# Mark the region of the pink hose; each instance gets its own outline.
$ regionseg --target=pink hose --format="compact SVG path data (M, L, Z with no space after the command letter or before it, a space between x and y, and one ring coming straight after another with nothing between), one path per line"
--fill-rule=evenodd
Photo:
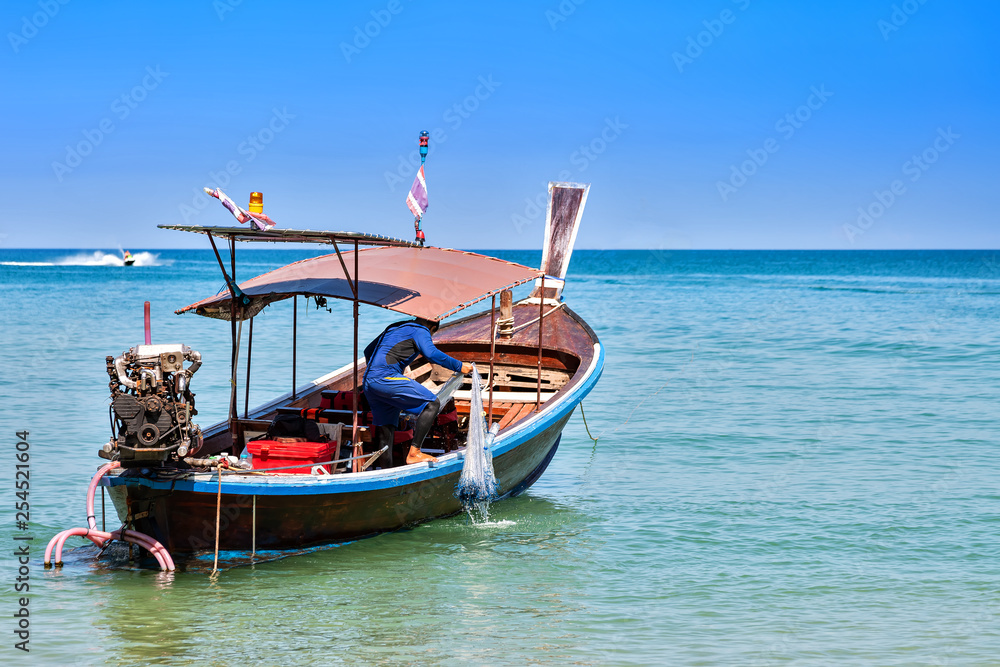
M153 538L141 532L128 530L124 531L116 531L111 534L113 539L121 539L138 544L147 550L155 557L161 565L161 569L165 571L171 571L175 570L175 565L169 552L163 545Z
M92 540L100 548L110 540L117 539L138 545L144 548L154 556L164 571L171 571L175 569L172 559L166 549L157 541L137 531L115 531L111 533L97 530L81 528L74 528L60 532L48 545L45 555L45 564L50 564L53 547L55 548L55 561L57 565L62 565L62 550L66 540L72 536L82 536Z
M45 552L44 563L47 567L51 562L52 552L54 548L56 565L62 565L62 550L66 540L72 536L86 537L99 547L103 547L108 541L117 539L143 547L154 556L164 571L174 571L175 565L169 553L161 543L149 536L137 531L125 530L118 530L110 533L96 529L96 517L94 513L94 499L99 481L108 471L120 467L120 462L112 462L101 467L93 478L88 488L87 500L88 524L89 528L73 528L62 531L53 537L48 544Z
M92 529L96 529L96 519L94 506L97 487L101 478L109 471L120 467L120 462L114 461L99 468L92 480L88 488L87 497L87 512L88 526Z

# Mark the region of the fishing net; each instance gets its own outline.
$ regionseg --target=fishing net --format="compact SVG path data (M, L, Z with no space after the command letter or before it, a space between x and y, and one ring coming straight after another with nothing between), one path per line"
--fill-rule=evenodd
M486 421L483 415L481 379L474 363L471 375L472 386L468 436L462 472L459 480L456 494L468 512L475 507L482 513L497 493L498 487L493 468L491 447L495 434L495 429L487 432Z

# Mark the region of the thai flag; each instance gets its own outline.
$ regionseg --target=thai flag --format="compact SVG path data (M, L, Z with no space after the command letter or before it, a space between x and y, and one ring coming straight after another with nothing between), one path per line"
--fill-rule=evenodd
M427 191L424 174L424 168L422 164L418 171L410 191L407 196L406 202L409 209L418 220L422 217L428 205Z

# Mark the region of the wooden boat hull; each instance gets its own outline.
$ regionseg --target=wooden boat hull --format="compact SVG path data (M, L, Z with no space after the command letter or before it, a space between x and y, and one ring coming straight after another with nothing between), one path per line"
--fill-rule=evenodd
M415 464L387 470L325 476L301 475L223 475L221 486L215 473L194 473L175 478L158 477L158 470L144 474L136 468L101 481L109 488L120 518L131 517L134 528L159 540L171 553L180 554L214 549L217 513L219 524L219 549L228 551L296 549L356 539L455 514L463 510L455 494L465 452L453 452L440 457L439 462ZM557 345L547 351L557 355L569 349L584 365L576 369L570 382L536 412L528 413L500 433L493 445L494 467L502 496L518 495L538 479L552 459L564 427L577 406L596 384L603 370L604 354L592 331L573 312L563 309L562 336L552 336ZM476 317L453 324L451 335L442 335L442 346L449 340L476 343L468 329L477 327ZM256 411L262 415L288 397L283 397Z
M259 488L247 488L245 493L223 493L221 499L219 549L236 551L293 549L356 539L459 513L463 509L454 494L460 473L460 468L444 474L400 485L353 491L307 494L258 494ZM161 484L130 484L120 477L113 481L126 483L111 487L127 494L129 506L147 506L148 515L134 522L137 529L155 537L173 553L196 552L214 548L217 493L176 489L164 496ZM507 497L522 493L545 471L558 444L568 414L539 433L493 461L502 492ZM254 541L254 514L256 518L256 545Z

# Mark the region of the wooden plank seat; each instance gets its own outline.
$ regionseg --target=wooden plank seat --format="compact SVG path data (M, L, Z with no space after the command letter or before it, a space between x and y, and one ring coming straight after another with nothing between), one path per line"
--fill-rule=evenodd
M505 428L517 421L534 413L535 402L521 402L519 403L494 403L493 410L493 416L495 422L499 418L500 429ZM465 402L461 403L456 402L456 407L460 416L468 416L470 413L470 404ZM484 404L484 410L489 409Z
M493 415L495 418L504 416L515 404L507 402L502 403L494 402L493 409ZM471 403L464 401L460 402L456 400L456 409L459 415L465 416L470 414L471 407ZM484 410L488 410L488 405L484 400Z
M493 395L494 405L498 402L508 402L513 403L530 402L534 405L537 395L535 391L494 391ZM453 393L456 400L471 400L471 390L458 390ZM556 392L552 391L541 391L541 402L543 403L554 396ZM485 406L489 399L489 393L487 389L482 390L482 399Z
M500 421L499 425L500 431L518 421L533 414L535 409L535 404L533 403L525 403L517 404L507 412Z

